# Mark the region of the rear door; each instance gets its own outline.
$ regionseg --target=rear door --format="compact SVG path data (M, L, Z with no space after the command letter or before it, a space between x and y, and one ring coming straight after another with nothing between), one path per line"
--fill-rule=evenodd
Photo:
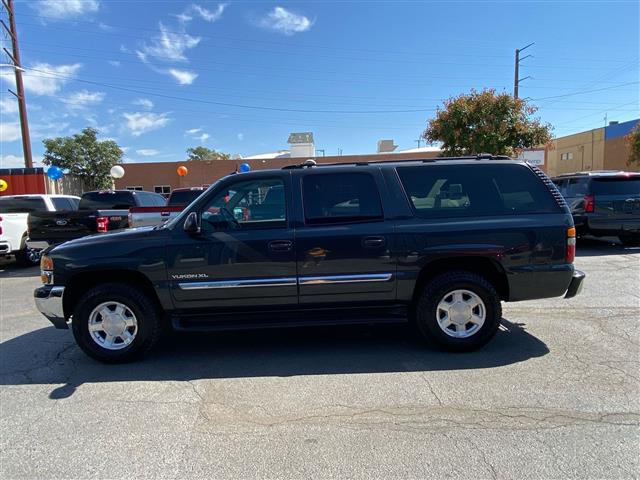
M361 302L367 305L395 301L396 263L391 253L393 237L393 223L385 220L381 192L385 187L379 170L327 172L320 169L309 169L296 172L296 189L303 200L299 213L300 222L296 230L297 262L300 304L333 304Z

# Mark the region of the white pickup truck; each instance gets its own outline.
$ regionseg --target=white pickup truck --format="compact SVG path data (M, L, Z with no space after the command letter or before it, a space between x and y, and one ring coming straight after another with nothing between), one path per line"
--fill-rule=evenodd
M64 195L25 194L27 195L0 196L0 256L14 255L19 263L25 266L36 265L39 261L40 251L27 247L28 229L27 219L30 212L43 211L77 210L80 197Z

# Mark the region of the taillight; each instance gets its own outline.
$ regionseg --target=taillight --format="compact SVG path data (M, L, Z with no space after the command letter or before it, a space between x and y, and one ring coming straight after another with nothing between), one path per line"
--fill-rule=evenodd
M567 239L566 262L569 263L573 263L575 258L576 250L576 231L575 227L571 227L567 229Z
M586 213L593 213L595 209L595 204L594 197L591 195L586 195L584 198L584 209Z
M108 227L109 219L108 217L97 217L96 221L97 225L97 232L100 233L104 233L108 231Z

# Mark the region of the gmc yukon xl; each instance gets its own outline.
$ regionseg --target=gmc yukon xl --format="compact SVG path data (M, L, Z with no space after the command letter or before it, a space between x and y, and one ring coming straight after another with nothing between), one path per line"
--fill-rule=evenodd
M81 238L47 250L40 263L43 286L35 290L35 302L42 313L58 328L68 328L69 321L77 344L92 358L111 363L134 360L149 351L163 333L172 330L212 331L229 329L411 321L430 342L454 352L478 349L495 335L501 319L501 303L558 296L573 297L580 291L584 274L574 269L575 230L569 209L553 183L537 168L503 157L480 156L474 157L403 162L369 162L335 165L317 165L312 161L282 169L233 174L219 180L175 218L162 225Z

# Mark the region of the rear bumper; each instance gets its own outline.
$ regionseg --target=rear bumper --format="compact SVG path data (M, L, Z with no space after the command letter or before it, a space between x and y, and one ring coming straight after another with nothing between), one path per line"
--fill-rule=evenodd
M626 218L594 215L582 215L574 217L574 222L579 234L591 234L597 236L615 236L625 234L640 233L640 216L634 215L630 215Z
M584 272L577 270L575 270L573 274L572 278L567 291L564 297L567 299L572 298L581 293L585 276Z
M26 244L28 248L38 250L43 250L51 246L51 244L47 241L39 240L41 241L35 241L28 239L27 240Z
M35 289L34 294L35 303L38 310L58 329L67 329L68 325L63 310L63 296L65 288L61 286L54 286L46 285Z

